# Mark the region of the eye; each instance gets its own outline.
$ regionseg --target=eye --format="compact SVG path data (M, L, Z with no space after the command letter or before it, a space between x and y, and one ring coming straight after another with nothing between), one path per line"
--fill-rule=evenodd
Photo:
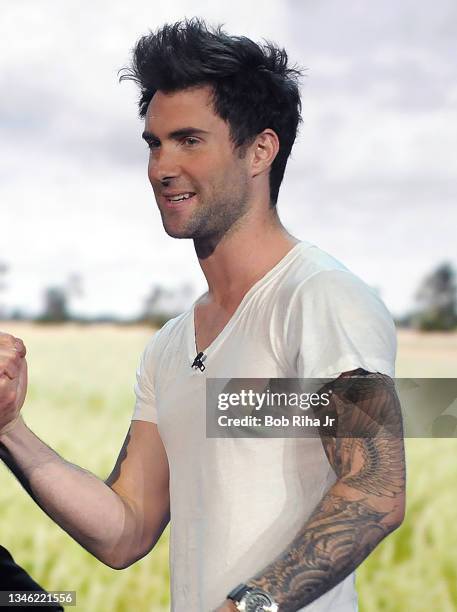
M151 151L156 149L160 146L160 142L155 140L148 140L147 139L146 144L149 150L151 150Z
M199 139L196 138L191 136L186 136L188 137L183 138L183 143L188 146L194 146L199 143Z

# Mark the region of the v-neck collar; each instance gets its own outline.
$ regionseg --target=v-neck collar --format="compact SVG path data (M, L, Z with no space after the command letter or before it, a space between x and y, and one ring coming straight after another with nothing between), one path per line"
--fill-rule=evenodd
M203 352L206 356L210 356L223 341L230 332L240 317L247 304L258 290L266 285L274 276L294 259L302 249L312 246L312 244L305 241L300 241L291 248L282 259L269 270L257 281L253 284L243 297L232 315L226 324L216 337ZM193 362L197 354L202 349L198 349L196 344L195 321L195 308L202 296L200 296L193 304L189 312L188 321L188 352L191 363Z

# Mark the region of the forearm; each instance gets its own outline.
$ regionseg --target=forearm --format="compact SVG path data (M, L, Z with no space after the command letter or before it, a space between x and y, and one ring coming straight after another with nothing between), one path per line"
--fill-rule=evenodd
M335 483L323 498L301 530L281 556L248 581L249 585L257 586L269 592L278 604L280 612L293 612L307 605L334 587L353 571L369 554L383 538L396 528L402 522L391 504L375 509L368 496L361 497L345 484L344 479Z
M353 571L370 553L384 537L397 528L403 520L405 504L405 468L401 410L392 382L385 375L367 374L356 378L341 377L332 384L333 394L329 410L333 416L338 418L338 434L335 438L322 435L322 442L329 461L338 479L328 491L292 542L279 558L254 577L249 583L259 586L271 594L277 601L281 612L296 611L310 603L334 587Z
M66 461L46 445L20 420L14 429L0 438L0 456L39 506L58 524L88 551L105 563L113 567L123 567L126 559L134 555L135 543L137 539L133 509L130 504L123 499L101 480L91 473Z

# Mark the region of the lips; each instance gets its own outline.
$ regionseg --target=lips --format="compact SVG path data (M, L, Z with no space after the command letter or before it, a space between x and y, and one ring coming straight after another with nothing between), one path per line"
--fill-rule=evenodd
M189 204L191 202L192 202L196 194L194 192L186 191L188 192L181 191L179 192L165 192L161 194L164 199L167 207L174 208Z

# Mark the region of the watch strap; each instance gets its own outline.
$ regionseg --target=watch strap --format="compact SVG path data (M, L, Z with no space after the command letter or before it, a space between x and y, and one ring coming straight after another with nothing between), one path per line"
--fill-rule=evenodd
M242 583L237 586L227 595L227 599L230 599L236 603L240 602L242 598L248 591L252 590L252 587L250 587L243 583Z

